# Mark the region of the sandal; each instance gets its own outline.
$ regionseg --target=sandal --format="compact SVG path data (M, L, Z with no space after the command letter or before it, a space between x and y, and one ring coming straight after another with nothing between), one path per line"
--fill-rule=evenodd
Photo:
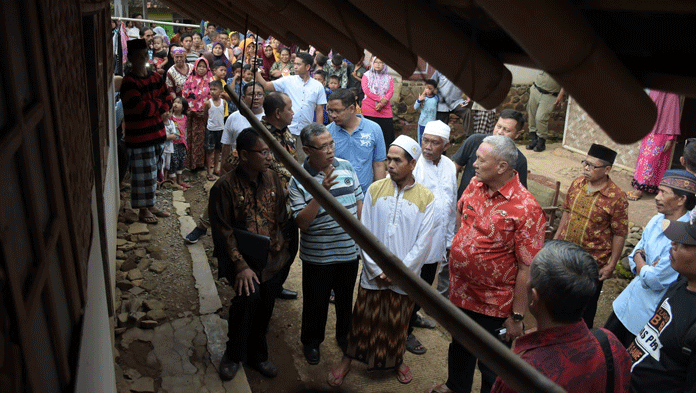
M407 339L406 344L406 348L408 351L417 355L421 355L425 353L426 353L427 350L416 337L412 334L410 334Z
M636 201L642 198L643 194L641 191L637 190L634 190L627 193L627 199L631 201Z
M349 367L341 374L336 374L336 370L332 370L329 374L327 381L328 384L333 387L337 387L341 386L343 382L345 377L348 373L350 371L350 367Z
M142 216L144 215L139 215L139 221L148 224L156 224L158 223L158 219L153 215L148 215Z
M171 213L162 211L156 208L151 208L150 211L154 216L162 218L166 218L171 216Z
M410 367L406 366L403 366L406 368L402 371L402 370L401 366L397 371L397 378L399 382L403 384L407 384L411 382L413 378L413 376L411 372Z
M214 181L218 179L212 174L208 174L207 176L206 174L206 179L209 181Z
M433 329L437 326L437 323L429 319L421 317L420 315L417 315L417 317L413 324L414 327Z

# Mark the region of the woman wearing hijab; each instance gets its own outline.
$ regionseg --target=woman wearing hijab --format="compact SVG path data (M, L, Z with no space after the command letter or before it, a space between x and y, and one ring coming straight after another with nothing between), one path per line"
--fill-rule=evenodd
M388 146L394 141L394 136L393 115L390 101L393 95L394 90L393 79L388 73L388 67L378 58L374 56L370 70L365 73L361 81L362 89L365 95L363 99L361 108L364 117L379 124L382 129L384 137L385 145Z
M213 80L213 76L206 58L202 57L197 59L183 87L183 97L187 99L189 104L189 116L187 144L189 148L187 156L187 167L191 170L205 167L205 152L204 148L205 136L208 115L205 106L205 102L211 98L209 84Z
M186 49L180 46L175 46L170 49L170 54L173 60L173 66L168 69L165 82L169 92L172 96L174 98L182 95L183 88L186 81L193 68L192 64L186 63L186 57L187 53Z
M213 63L219 60L224 62L227 68L227 73L225 79L226 80L233 77L232 63L227 57L224 52L226 48L222 42L216 42L212 44L211 51L214 59Z
M262 75L265 80L270 80L270 71L275 62L275 58L274 54L273 49L269 41L263 46L263 54L262 58L263 60L263 64Z

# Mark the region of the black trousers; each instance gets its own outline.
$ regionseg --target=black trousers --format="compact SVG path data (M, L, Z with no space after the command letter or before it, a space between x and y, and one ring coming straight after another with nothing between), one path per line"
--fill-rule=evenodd
M280 280L281 290L289 274L292 265L296 256L298 250L299 244L299 234L297 225L293 219L289 219L285 225L286 225L283 229L287 239L288 239L289 258L285 265L281 269L278 274L280 275Z
M603 285L603 281L599 281L599 284L593 296L589 301L585 310L583 314L583 319L588 327L588 328L592 329L597 309L598 300L600 296Z
M367 119L371 120L375 122L380 126L382 130L386 148L388 152L389 147L395 138L395 134L393 122L393 118L391 117L386 118L367 116L363 116Z
M478 360L475 355L471 353L455 340L453 340L449 347L448 360L448 379L446 385L453 391L457 393L470 393L477 361L480 372L482 373L481 393L489 393L497 377L494 371ZM464 312L482 327L491 334L495 336L495 330L501 328L506 318L491 317L468 310L460 309ZM503 343L509 347L512 343Z
M463 127L467 137L473 133L473 118L470 106L466 106L461 104L453 110L449 112L442 112L438 111L436 114L436 120L442 121L446 124L448 124L450 119L450 114L454 114L461 118Z
M333 288L335 296L336 326L336 339L340 347L345 350L347 346L347 339L351 328L352 306L353 293L358 269L358 259L353 261L326 265L313 264L303 261L302 273L303 308L302 315L301 342L306 347L318 348L325 338L325 334L330 295Z
M626 348L633 342L636 336L629 331L618 318L613 311L608 318L604 328L612 332Z
M438 270L438 263L431 263L423 265L420 277L431 286L433 282ZM409 322L408 331L409 336L413 331L413 325L417 318L417 311L421 308L417 303L414 305L414 309Z
M246 362L251 365L268 360L268 347L266 337L276 298L282 289L280 281L281 276L278 272L274 277L260 284L254 283L255 292L248 295L234 296L229 310L228 327L227 357L234 362Z

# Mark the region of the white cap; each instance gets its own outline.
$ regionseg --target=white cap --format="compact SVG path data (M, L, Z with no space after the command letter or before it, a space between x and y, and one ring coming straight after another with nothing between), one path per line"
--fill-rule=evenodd
M400 135L392 142L390 146L395 145L400 147L410 154L412 158L417 160L420 156L421 152L421 148L415 140L405 135Z
M434 120L436 121L431 121L427 123L424 129L423 133L426 134L442 137L445 142L449 142L450 131L450 127L445 123L440 120Z

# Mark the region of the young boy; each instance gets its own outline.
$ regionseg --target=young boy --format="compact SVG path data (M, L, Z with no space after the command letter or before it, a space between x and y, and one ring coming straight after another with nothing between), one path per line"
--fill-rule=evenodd
M340 80L338 76L336 75L330 75L328 81L328 87L331 91L335 91L336 89L340 88Z
M424 90L420 95L414 104L414 110L420 110L420 114L418 122L419 127L418 134L418 142L421 143L423 133L427 123L436 120L438 98L437 93L437 82L432 79L427 79Z
M242 78L245 84L246 83L252 82L254 74L251 68L251 65L247 63L243 65L242 74Z
M323 70L317 70L314 74L314 79L320 82L324 88L325 93L327 98L332 94L332 90L327 87L326 83L326 79L327 73ZM321 124L327 125L330 123L328 113L324 108L323 115L323 123Z
M214 80L221 82L222 88L221 96L226 102L231 100L230 99L229 95L225 92L224 88L226 84L227 66L224 61L220 60L216 60L213 64L212 70L213 72ZM229 115L228 108L226 105L224 114L225 120Z
M242 65L240 62L234 62L231 67L233 76L232 78L228 78L227 83L232 85L233 90L241 99L241 89L243 85L239 83L240 77L241 77ZM238 110L235 103L231 99L228 103L229 113L233 113Z
M205 143L207 171L207 180L212 181L216 180L214 174L219 174L218 164L220 160L221 148L221 139L224 126L224 115L227 104L221 97L222 93L222 85L220 81L213 81L209 84L211 99L204 104L208 112L208 119Z

